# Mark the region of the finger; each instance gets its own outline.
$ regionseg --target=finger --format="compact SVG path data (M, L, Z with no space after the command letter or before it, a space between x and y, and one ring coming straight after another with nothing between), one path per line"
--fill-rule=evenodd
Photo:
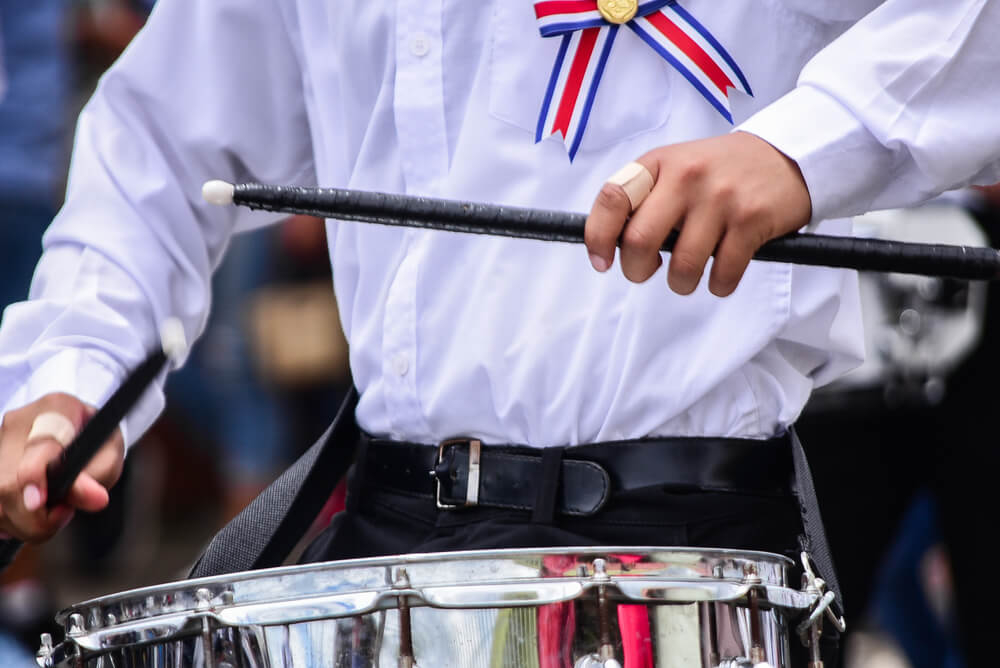
M709 289L711 293L719 297L726 297L734 292L758 247L751 239L734 231L728 231L718 245L709 279Z
M14 535L29 543L38 543L46 541L69 523L74 515L74 510L64 504L60 504L50 510L43 509L28 518L23 527L19 527Z
M621 235L621 254L620 259L623 272L628 279L635 282L642 282L651 277L662 264L661 247L668 234L683 221L687 201L678 196L671 182L666 184L662 178L657 185L636 212L631 217Z
M670 257L667 276L668 286L675 292L682 295L691 294L696 288L702 277L706 264L719 242L724 232L723 220L716 207L709 204L692 209L687 215Z
M18 487L21 491L21 504L26 511L31 512L37 511L46 502L47 488L47 469L50 463L59 458L63 450L62 446L52 438L45 438L34 443L27 447L18 468L17 477Z
M106 488L110 489L119 479L124 465L125 451L124 444L120 430L116 430L113 436L97 452L88 464L84 467L84 471Z
M584 238L592 264L596 270L604 272L610 267L614 259L616 245L628 218L650 191L655 182L656 162L644 157L633 163L630 163L611 176L599 192L585 225Z
M86 472L82 472L76 479L66 496L65 503L70 506L88 512L96 512L105 508L109 501L109 493L107 488Z
M27 443L46 438L52 438L64 447L70 443L76 435L77 427L72 420L61 413L54 411L47 411L39 414L35 417L30 428L27 439Z

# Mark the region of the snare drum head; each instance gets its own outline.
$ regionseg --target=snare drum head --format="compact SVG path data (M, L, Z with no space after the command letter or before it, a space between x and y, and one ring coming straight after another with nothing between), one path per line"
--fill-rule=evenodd
M537 665L547 643L540 629L548 615L600 618L590 607L650 609L644 630L668 623L659 610L690 608L689 614L671 617L670 624L707 625L706 610L745 608L750 590L757 592L777 625L784 613L805 610L814 599L787 586L787 573L793 562L778 555L746 551L625 547L486 551L413 555L302 565L179 582L125 592L87 601L62 611L56 619L66 627L67 640L50 653L53 664L76 655L97 666L97 657L140 653L148 665L397 665L400 653L413 652L418 666ZM600 633L580 629L570 644L585 655ZM734 622L727 611L722 622L712 624L725 626L740 646L750 625ZM783 630L770 630L776 667L783 661ZM619 652L623 651L621 626L616 621L614 634ZM412 640L403 640L406 625ZM746 652L749 648L737 647L731 653Z

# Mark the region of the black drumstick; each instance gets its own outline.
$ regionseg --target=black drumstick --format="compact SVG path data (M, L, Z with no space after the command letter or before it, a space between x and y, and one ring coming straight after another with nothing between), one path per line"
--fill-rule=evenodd
M151 384L170 358L183 353L184 343L183 329L177 320L168 320L163 329L161 347L148 355L129 375L103 406L85 424L73 441L64 448L59 458L51 462L47 469L47 507L51 508L63 501L78 476Z
M46 471L47 491L46 507L51 508L63 501L78 476L151 384L170 358L179 358L187 347L182 325L177 319L169 318L161 328L161 346L136 367L102 407L88 420L79 433L63 450L59 458L50 463ZM21 542L15 539L0 540L0 572L8 566L21 546Z
M361 222L542 240L583 243L585 214L512 207L402 195L329 188L263 185L250 183L233 185L222 181L208 181L203 188L204 199L216 205L238 204L249 208ZM996 249L799 233L794 233L766 242L753 257L758 260L874 271L916 274L972 280L994 280L1000 277L1000 253ZM661 249L670 252L677 236L674 231Z

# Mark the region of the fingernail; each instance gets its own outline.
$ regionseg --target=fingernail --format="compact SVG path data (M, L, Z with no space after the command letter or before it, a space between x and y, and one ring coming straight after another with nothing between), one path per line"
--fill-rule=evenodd
M36 511L41 505L41 495L39 489L34 484L29 484L24 488L23 497L24 508L29 511Z
M596 253L590 253L589 256L591 262L594 269L602 273L608 270L612 263Z

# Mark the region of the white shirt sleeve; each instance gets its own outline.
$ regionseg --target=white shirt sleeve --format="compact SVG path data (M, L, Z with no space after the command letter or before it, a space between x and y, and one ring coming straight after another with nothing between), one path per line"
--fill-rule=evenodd
M180 318L191 342L204 328L210 301L210 277L233 231L272 222L276 216L202 203L200 187L208 179L315 184L314 168L299 60L276 3L235 0L159 2L145 29L106 75L81 115L77 129L66 203L43 238L44 253L34 276L30 301L9 306L0 329L0 408L4 413L50 392L64 391L92 404L102 404L124 377L158 342L158 325L171 315ZM163 409L162 378L125 420L126 442L132 444Z
M887 0L818 53L803 69L796 88L747 120L738 129L758 135L799 163L813 201L813 221L914 204L943 191L973 183L985 184L1000 181L1000 129L995 114L1000 105L1000 53L996 41L1000 31L1000 4L994 0Z

